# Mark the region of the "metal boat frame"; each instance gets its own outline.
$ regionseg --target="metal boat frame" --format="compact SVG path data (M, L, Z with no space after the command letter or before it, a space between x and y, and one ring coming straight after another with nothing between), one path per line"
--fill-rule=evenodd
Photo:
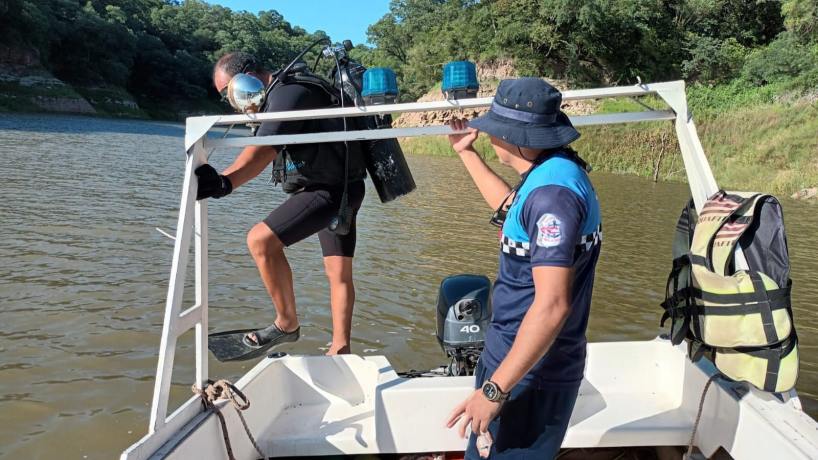
M164 318L156 376L147 435L122 454L122 459L148 458L197 418L206 416L197 397L192 397L168 417L168 405L177 338L191 329L195 329L195 384L200 387L208 378L208 226L207 200L196 201L197 187L194 170L206 161L212 150L221 147L241 147L253 145L277 145L452 134L449 126L437 126L271 136L219 138L208 137L208 132L215 127L237 124L371 115L485 108L491 106L492 98L456 100L254 114L194 117L187 119L185 138L186 162ZM673 120L693 199L699 208L718 188L698 137L685 95L684 81L668 82L630 86L564 91L562 100L569 101L617 97L657 96L669 106L670 110L651 110L636 112L572 116L571 120L575 127L646 121ZM182 300L191 242L194 248L195 300L193 305L183 309Z

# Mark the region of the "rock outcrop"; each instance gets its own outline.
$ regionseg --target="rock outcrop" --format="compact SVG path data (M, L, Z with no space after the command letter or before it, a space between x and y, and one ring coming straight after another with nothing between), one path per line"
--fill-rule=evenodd
M812 187L810 188L805 188L793 194L790 198L796 199L807 200L814 199L818 198L818 187Z
M71 87L38 66L19 65L3 63L0 67L0 84L3 90L0 96L0 107L5 107L11 110L91 114L97 113L92 105Z
M101 87L75 88L56 77L41 66L38 52L33 49L0 45L0 108L13 111L91 114L102 114L116 116L145 116L133 98L122 89Z
M488 109L470 109L457 112L448 111L416 113L405 113L399 116L393 123L393 127L414 127L445 124L454 117L470 119L482 115ZM501 80L518 77L511 61L500 61L491 63L478 63L476 67L480 84L478 97L490 97L494 95ZM567 101L563 103L562 109L567 113L576 115L593 113L596 108L596 104L585 101ZM420 102L445 100L439 87L431 90L417 100ZM545 79L560 90L565 90L565 81Z

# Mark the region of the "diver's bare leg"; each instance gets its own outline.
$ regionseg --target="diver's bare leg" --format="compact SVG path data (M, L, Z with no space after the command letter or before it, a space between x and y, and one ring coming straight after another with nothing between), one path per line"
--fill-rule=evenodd
M276 326L284 332L291 332L299 327L294 294L292 272L284 252L284 246L278 237L267 225L262 222L255 225L247 234L247 242L248 248L258 268L261 278L274 305L277 315L275 322Z
M352 273L352 257L334 256L326 256L324 260L325 271L329 281L332 321L333 326L332 333L332 343L327 354L330 355L350 353L351 331L352 318L355 295Z

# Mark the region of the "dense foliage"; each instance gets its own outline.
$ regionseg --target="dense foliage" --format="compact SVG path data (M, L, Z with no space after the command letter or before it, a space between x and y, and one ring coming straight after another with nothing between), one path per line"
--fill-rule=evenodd
M280 67L323 32L312 34L290 24L276 11L266 11L255 14L240 12L194 0L181 2L160 0L0 0L0 44L31 47L38 51L43 65L61 79L79 86L123 86L144 106L219 98L211 86L212 65L219 56L228 51L241 50L251 52L272 68Z
M392 0L389 12L367 31L373 47L359 45L353 54L368 65L391 66L398 73L404 101L416 98L440 80L442 64L455 58L481 61L510 60L521 75L546 75L579 84L622 84L635 82L637 75L646 81L681 78L709 85L740 81L758 86L785 81L801 88L818 86L818 0ZM0 0L0 44L37 49L44 66L58 77L80 87L115 87L127 89L143 107L175 106L186 101L216 100L218 96L211 87L211 65L225 51L241 50L254 53L271 68L279 68L308 43L326 34L320 31L312 34L287 22L278 12L270 10L254 14L235 11L196 0Z
M510 59L521 74L544 75L580 83L632 83L638 75L645 81L683 78L708 84L721 83L741 76L756 84L764 84L783 77L803 76L806 84L818 82L818 2L811 0L497 0L392 0L389 13L369 28L368 35L375 49L361 50L359 56L366 64L391 66L397 70L407 99L418 96L440 79L442 63L455 59L486 61Z

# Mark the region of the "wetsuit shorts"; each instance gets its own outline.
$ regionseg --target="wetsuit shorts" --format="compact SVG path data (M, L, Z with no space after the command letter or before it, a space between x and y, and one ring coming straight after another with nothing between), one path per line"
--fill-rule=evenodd
M288 247L314 234L318 235L324 257L333 256L353 257L356 244L356 218L365 194L365 186L363 181L350 182L348 189L348 202L353 210L353 218L349 234L339 235L326 228L338 214L344 186L319 186L309 187L293 194L264 219L264 223L274 232L284 245Z

